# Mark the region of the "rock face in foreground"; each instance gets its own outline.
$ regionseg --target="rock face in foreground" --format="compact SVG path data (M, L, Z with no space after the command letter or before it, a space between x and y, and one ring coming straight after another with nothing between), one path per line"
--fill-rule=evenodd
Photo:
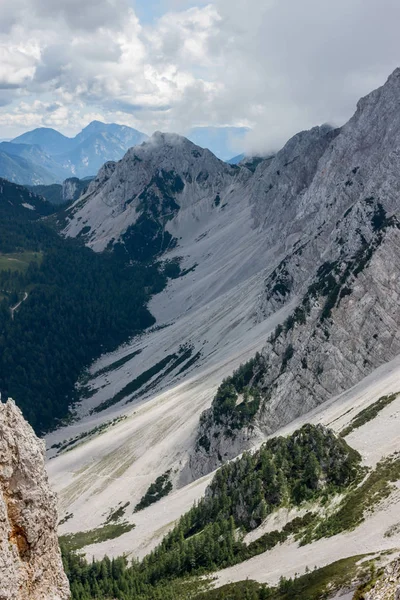
M382 576L370 591L363 596L367 600L400 600L400 559L388 565Z
M63 570L56 529L57 525L56 499L49 486L44 464L44 444L36 436L12 400L4 404L0 403L0 600L66 600L70 597L68 582Z

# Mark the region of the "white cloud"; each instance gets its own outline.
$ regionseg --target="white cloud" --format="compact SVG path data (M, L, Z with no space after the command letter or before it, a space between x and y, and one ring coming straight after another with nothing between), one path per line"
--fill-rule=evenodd
M214 58L213 79L223 83L219 94L205 108L218 122L247 121L254 125L254 130L248 139L253 150L268 150L281 145L291 135L300 130L326 121L342 124L352 113L358 98L383 82L389 74L400 62L400 41L397 24L400 18L400 4L392 0L338 0L333 3L327 0L275 0L261 1L235 0L234 11L230 0L215 0L220 19L209 41L209 52ZM200 118L207 119L201 100L196 111Z
M55 126L66 132L75 131L91 117L130 124L150 133L156 128L183 132L196 125L244 125L254 127L248 139L249 149L263 152L280 145L296 131L327 121L340 124L350 116L359 97L383 82L400 61L400 39L397 31L400 14L399 0L301 0L217 0L208 4L200 1L190 8L187 0L172 0L166 13L151 25L143 26L135 16L132 0L15 0L2 3L0 25L0 111L1 137L21 132L23 128L42 125Z
M33 79L35 72L35 65L37 61L37 49L28 45L12 45L6 46L0 46L0 89L17 89L29 84Z

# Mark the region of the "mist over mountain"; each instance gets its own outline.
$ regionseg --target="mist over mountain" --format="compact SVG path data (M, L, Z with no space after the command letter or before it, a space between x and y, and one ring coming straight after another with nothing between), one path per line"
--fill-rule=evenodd
M188 139L197 145L210 150L219 158L225 161L229 161L234 156L242 152L245 146L245 140L246 136L251 130L246 127L232 127L223 126L219 127L196 127L191 129L187 135Z

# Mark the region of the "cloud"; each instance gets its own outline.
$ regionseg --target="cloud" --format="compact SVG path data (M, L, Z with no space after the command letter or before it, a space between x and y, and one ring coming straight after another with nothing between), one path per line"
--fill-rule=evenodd
M68 28L74 31L84 30L85 31L92 31L101 28L113 29L118 28L122 25L127 12L129 8L128 0L32 0L27 0L24 4L26 10L31 11L32 17L40 20L44 19L49 20L62 20Z
M0 89L18 89L28 84L34 78L36 57L33 48L25 47L17 45L6 46L0 46Z
M145 24L139 22L131 0L14 0L4 4L0 26L0 125L14 133L19 133L22 127L43 125L58 126L65 132L74 132L92 115L100 119L127 123L149 133L157 129L184 132L195 126L228 125L252 127L246 143L249 152L265 152L278 147L297 131L324 122L340 124L350 117L360 96L383 83L391 71L400 64L400 39L397 31L400 18L399 0L338 0L334 3L323 0L234 0L218 0L208 3L190 0L161 0L166 12L160 18Z
M400 4L392 0L337 0L333 3L326 0L304 0L300 2L285 0L272 0L252 3L251 10L247 1L236 0L234 12L229 0L218 0L216 5L220 16L219 27L210 41L211 51L215 58L217 77L224 80L224 90L217 100L219 119L227 118L236 111L234 106L247 107L246 113L236 114L239 119L246 116L256 126L249 138L250 148L267 151L280 146L289 136L302 129L328 121L341 124L351 115L359 97L384 82L389 73L400 63L400 40L397 27L400 17Z

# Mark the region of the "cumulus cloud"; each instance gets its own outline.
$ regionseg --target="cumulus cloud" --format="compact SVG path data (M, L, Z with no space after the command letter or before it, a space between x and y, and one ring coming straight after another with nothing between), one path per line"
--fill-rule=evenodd
M186 133L193 126L220 125L248 126L252 129L247 138L248 152L265 152L278 147L297 131L327 121L340 125L351 116L358 98L383 82L392 70L400 64L400 41L397 30L400 14L399 0L306 0L217 0L207 3L202 0L165 0L165 14L150 24L142 25L135 14L133 0L14 0L2 4L0 23L0 126L9 128L0 137L21 132L22 128L41 125L56 126L70 134L92 118L127 123L149 133L157 129Z

